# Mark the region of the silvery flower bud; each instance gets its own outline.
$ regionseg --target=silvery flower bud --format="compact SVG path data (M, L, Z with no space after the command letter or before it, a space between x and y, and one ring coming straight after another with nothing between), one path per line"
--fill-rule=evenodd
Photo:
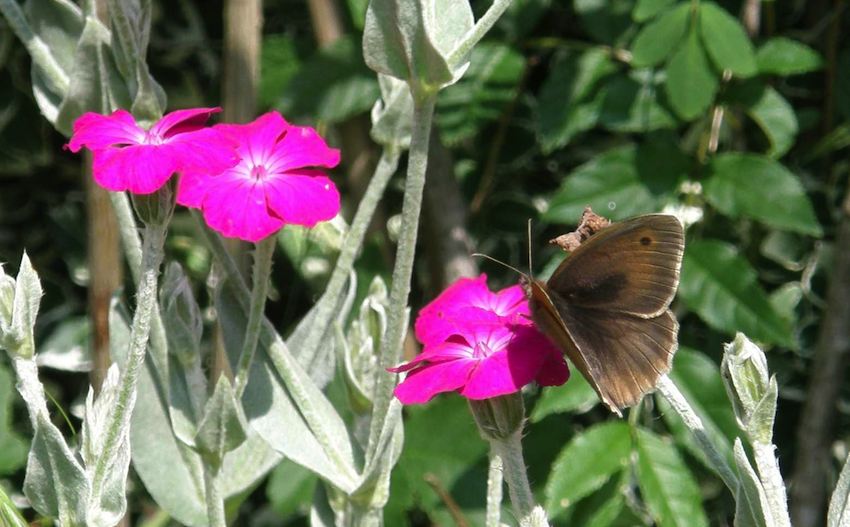
M169 347L169 351L173 351L183 365L192 364L198 357L203 330L203 321L200 309L195 299L189 282L180 265L172 261L167 267L164 275L160 292L160 300Z
M518 392L483 400L469 400L469 405L482 436L485 440L496 439L505 439L521 430L524 418L524 405L521 393Z
M176 180L173 176L169 181L158 190L150 194L131 194L131 199L133 207L141 221L150 226L164 226L168 224L173 214L176 201Z
M771 441L778 389L775 377L770 377L766 356L761 349L741 333L737 333L734 341L726 345L721 365L721 374L729 397L732 403L740 427L747 432L751 440L766 443Z

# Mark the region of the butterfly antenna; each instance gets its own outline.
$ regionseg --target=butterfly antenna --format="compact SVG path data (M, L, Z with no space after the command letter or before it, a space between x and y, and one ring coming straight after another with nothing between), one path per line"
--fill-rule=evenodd
M475 257L480 257L484 258L501 265L523 276L529 276L523 272L516 268L502 261L485 254L479 253L473 253L472 256Z
M527 224L527 238L528 260L528 274L533 280L532 250L532 220L533 219L529 218Z

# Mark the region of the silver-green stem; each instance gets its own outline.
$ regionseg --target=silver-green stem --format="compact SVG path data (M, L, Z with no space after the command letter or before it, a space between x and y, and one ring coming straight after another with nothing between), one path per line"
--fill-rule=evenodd
M379 202L383 195L389 181L397 169L400 152L397 148L385 148L367 188L361 200L343 244L334 269L323 293L316 306L315 318L301 349L296 351L302 359L302 364L310 364L317 353L322 339L335 313L337 300L348 279L356 257L361 248L367 230Z
M237 371L234 386L235 395L237 400L241 399L248 381L251 366L258 345L265 307L272 264L272 259L276 242L276 236L271 235L257 243L254 256L253 281L248 321L243 345L237 366Z
M407 309L423 193L428 157L429 141L436 98L436 93L414 103L411 144L409 151L407 172L402 209L402 219L389 299L389 310L387 322L387 329L382 342L377 379L375 384L372 416L367 454L367 459L374 455L386 420L396 378L394 374L385 373L387 368L394 366L400 360Z
M13 32L25 45L33 61L41 70L51 90L64 97L70 86L70 78L55 59L49 47L31 28L17 0L0 0L0 11L6 19Z
M786 490L775 453L775 448L773 444L753 441L752 444L755 463L765 492L765 496L770 509L770 514L776 527L791 527L791 522L789 514Z
M675 384L666 374L660 378L657 384L657 389L679 415L689 430L715 470L732 493L736 495L738 491L739 482L737 477L730 467L727 461L719 452L709 437L701 420Z
M215 469L208 464L204 464L204 474L205 496L208 524L209 527L226 527L226 519L224 498L221 491L219 476L219 471Z
M137 291L137 304L132 323L128 356L121 377L118 395L106 429L102 450L94 469L92 481L92 494L99 497L105 477L119 446L122 430L128 427L137 394L136 388L141 369L144 363L150 332L152 314L156 306L158 274L163 255L163 247L166 230L164 226L156 227L146 226L143 231L142 265Z
M463 40L452 52L448 60L449 65L453 68L459 66L459 63L468 59L468 55L474 47L492 27L504 12L509 8L513 0L495 0L485 13L475 24L471 31L465 36Z
M486 516L485 527L500 527L501 506L503 495L503 461L501 457L495 450L491 444L489 460L487 487Z
M521 442L521 429L506 438L490 438L491 452L502 459L504 479L507 483L510 497L515 514L520 521L530 516L536 504L530 486L527 475L527 469L524 461Z

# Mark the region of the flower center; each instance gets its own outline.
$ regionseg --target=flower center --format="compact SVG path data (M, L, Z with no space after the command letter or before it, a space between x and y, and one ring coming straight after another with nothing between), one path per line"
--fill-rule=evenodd
M160 145L165 142L164 138L158 134L151 131L152 130L146 130L145 133L144 143L150 145Z
M483 359L489 357L493 352L486 342L476 342L473 351L473 359Z
M262 165L256 165L251 168L250 175L253 179L260 180L266 177L268 173L266 167Z

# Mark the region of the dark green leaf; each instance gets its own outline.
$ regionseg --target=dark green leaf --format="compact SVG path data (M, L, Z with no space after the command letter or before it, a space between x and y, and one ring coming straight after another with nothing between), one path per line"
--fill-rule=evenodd
M444 90L439 99L436 117L443 141L448 144L453 144L469 138L478 133L482 126L499 118L508 104L516 97L519 82L524 70L525 61L523 56L507 45L483 43L475 47L471 55L469 67L460 81Z
M784 76L806 73L819 70L823 67L823 60L818 52L798 41L783 37L775 37L764 43L757 52L756 56L759 72L765 74L774 74Z
M363 62L359 41L351 37L345 37L324 48L305 62L287 84L276 106L285 114L299 116L308 116L331 123L340 122L354 115L368 111L379 97L379 89L374 75Z
M676 2L676 0L637 0L637 3L632 13L633 20L637 22L644 22L654 17Z
M775 89L771 86L765 85L753 96L744 101L747 113L758 125L770 143L770 147L766 153L770 157L781 158L793 145L798 132L798 124L797 117L791 104Z
M531 422L537 422L550 415L558 413L586 411L599 402L598 396L581 374L573 373L567 383L561 387L553 387L545 388L536 403L530 417Z
M681 459L677 450L672 444L646 429L638 428L637 433L636 449L638 454L637 469L637 478L641 493L652 516L659 527L699 527L709 525L702 505L702 500L698 486L692 475Z
M632 445L629 427L623 422L613 421L594 426L578 434L563 448L554 464L545 488L547 512L553 516L590 493L598 489L614 474L620 470L627 464Z
M266 107L273 106L285 92L287 85L294 75L298 73L301 66L293 38L286 34L270 34L263 37L261 57L261 70L258 94L260 104Z
M652 161L653 153L645 147L636 148L633 144L610 150L579 167L567 177L552 199L543 215L545 221L565 223L575 223L585 206L589 205L613 219L620 219L642 213L654 211L665 194L674 188L679 175L677 163L673 162L663 167ZM672 154L671 159L678 158ZM647 173L646 169L654 169Z
M12 417L11 412L12 408L14 381L7 368L0 363L0 475L10 475L23 466L26 462L29 448L28 443L22 435L12 427Z
M616 70L616 66L611 59L609 53L599 46L580 53L562 56L554 65L542 86L538 100L537 117L537 125L539 137L544 152L550 152L565 145L577 133L593 127L596 121L597 108L593 103L581 104L588 100L601 80Z
M793 339L788 324L772 307L766 294L757 281L757 274L747 260L740 256L734 246L718 240L698 240L687 244L682 268L679 295L688 307L694 311L711 327L730 334L740 331L759 340L793 347Z
M772 227L815 236L822 236L822 231L805 190L797 177L778 162L766 157L751 154L727 153L715 157L710 164L711 176L705 186L706 199L720 211L732 217L746 216L761 221Z
M700 4L699 16L703 42L716 67L721 70L729 70L735 75L745 78L757 74L757 68L755 56L752 44L743 27L738 20L724 9L713 2L704 2Z
M713 101L718 85L718 81L706 58L705 53L700 43L696 30L693 27L688 37L671 58L667 66L667 76L666 89L670 104L680 117L686 120L691 120L703 114L709 107Z
M638 34L631 47L632 57L632 66L637 68L653 66L659 64L678 48L688 28L691 11L691 6L687 1L673 8L645 27Z
M717 365L701 352L684 347L677 350L670 376L701 419L708 435L723 456L732 464L732 441L740 432ZM709 469L714 469L677 413L672 410L663 397L655 396L662 410L661 414L673 433L678 442L682 444Z
M271 472L266 490L266 495L275 511L282 517L286 518L301 511L313 496L318 479L315 474L295 463L285 459Z
M620 132L647 132L667 128L673 128L678 123L670 111L660 100L665 95L658 88L655 75L649 70L636 70L627 75L616 75L609 79L601 86L597 99L599 103L597 120L599 125L610 130Z
M612 44L618 43L623 35L629 30L632 24L631 16L634 6L634 0L575 0L572 5L581 18L585 30L594 38L601 43Z

